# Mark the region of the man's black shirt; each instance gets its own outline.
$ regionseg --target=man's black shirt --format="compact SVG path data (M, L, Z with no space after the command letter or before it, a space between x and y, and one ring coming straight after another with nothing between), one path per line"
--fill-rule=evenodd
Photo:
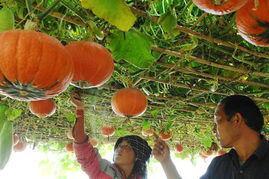
M268 141L264 138L263 138L261 143L257 150L241 165L240 165L238 156L235 150L231 148L230 152L221 156L214 158L208 168L206 173L200 178L203 179L269 179L269 145Z

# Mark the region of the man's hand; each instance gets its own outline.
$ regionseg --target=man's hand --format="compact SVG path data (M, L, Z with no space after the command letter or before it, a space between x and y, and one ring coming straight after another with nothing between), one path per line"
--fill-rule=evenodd
M159 138L156 138L153 150L153 154L156 160L157 160L161 163L165 162L169 160L170 160L170 150L167 144L162 140L158 137Z
M170 157L170 151L168 145L155 134L154 133L156 140L155 138L155 142L153 150L153 154L156 160L157 160L161 163L162 167L163 168L166 175L167 179L182 179L177 171L176 167L175 166Z

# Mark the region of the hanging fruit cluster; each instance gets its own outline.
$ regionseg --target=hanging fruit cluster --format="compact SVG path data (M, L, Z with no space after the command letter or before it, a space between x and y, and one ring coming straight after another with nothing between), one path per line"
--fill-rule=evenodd
M197 7L206 12L216 15L223 15L237 11L236 12L236 25L238 30L238 34L247 41L252 44L258 46L265 47L269 47L269 0L193 0L193 2Z

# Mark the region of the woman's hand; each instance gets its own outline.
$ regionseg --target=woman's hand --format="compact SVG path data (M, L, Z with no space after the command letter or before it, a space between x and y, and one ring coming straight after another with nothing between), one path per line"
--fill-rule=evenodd
M84 109L84 103L82 101L81 97L79 93L75 91L74 90L71 94L71 103L78 109Z
M71 93L71 102L76 108L76 119L75 123L73 127L72 134L73 137L75 142L78 143L84 143L88 138L86 134L85 135L84 120L84 103L82 102L81 97L78 92L75 92L75 91Z

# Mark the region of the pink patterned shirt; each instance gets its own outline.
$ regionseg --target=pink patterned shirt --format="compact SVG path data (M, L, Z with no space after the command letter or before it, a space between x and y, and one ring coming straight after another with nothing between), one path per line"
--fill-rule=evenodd
M124 179L120 172L115 165L108 161L109 160L102 159L97 149L93 148L94 147L87 142L84 143L80 144L74 143L74 149L77 159L78 162L80 163L83 170L89 177L91 179ZM142 179L142 177L135 177L135 179Z

